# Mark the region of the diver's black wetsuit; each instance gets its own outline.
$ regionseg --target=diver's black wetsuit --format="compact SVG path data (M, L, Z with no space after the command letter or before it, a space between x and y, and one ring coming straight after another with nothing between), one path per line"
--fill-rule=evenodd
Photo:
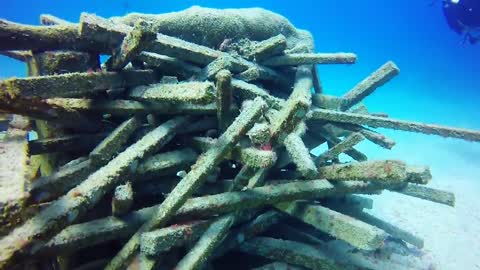
M448 24L456 33L461 34L465 34L465 36L472 44L478 42L480 38L479 36L475 36L471 31L475 29L480 30L480 0L461 0L457 3L454 3L450 0L443 0L443 12Z

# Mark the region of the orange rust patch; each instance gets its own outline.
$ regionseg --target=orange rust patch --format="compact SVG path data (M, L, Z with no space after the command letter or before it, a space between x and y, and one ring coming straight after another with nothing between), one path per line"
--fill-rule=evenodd
M77 191L73 191L72 193L72 197L76 197L83 196L83 194L81 192Z

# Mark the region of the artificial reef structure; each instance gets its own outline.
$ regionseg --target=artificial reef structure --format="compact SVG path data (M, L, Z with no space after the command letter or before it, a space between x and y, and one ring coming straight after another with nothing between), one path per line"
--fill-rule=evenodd
M240 269L429 269L421 263L406 266L397 262L400 255L423 247L423 239L364 211L372 207L372 200L361 194L375 194L388 190L452 206L455 202L453 193L425 187L432 178L428 167L395 160L370 160L354 146L367 139L382 148L391 149L396 143L373 129L381 127L480 142L480 132L476 131L393 119L383 113L371 112L360 102L400 73L399 68L389 60L340 97L324 94L315 67L319 64L352 64L357 60L354 53L315 53L313 38L309 32L297 29L284 17L262 9L214 9L193 7L183 11L156 15L135 13L107 19L93 14L82 13L77 24L49 15L41 15L41 26L26 25L0 20L0 53L26 63L29 77L0 80L0 112L26 117L12 122L2 143L14 147L22 164L16 167L20 174L17 180L3 179L0 189L17 185L17 190L1 200L0 269L222 269L226 267ZM328 151L314 155L311 150L322 144L328 144ZM351 158L347 163L339 160L341 153Z

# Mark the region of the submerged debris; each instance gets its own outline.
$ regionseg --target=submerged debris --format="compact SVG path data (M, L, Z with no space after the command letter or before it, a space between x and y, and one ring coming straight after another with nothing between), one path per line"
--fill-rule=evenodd
M262 9L217 10L194 7L181 12L156 15L135 14L107 19L85 12L77 25L49 15L41 15L42 26L31 26L0 20L0 54L27 63L30 77L0 80L0 111L28 117L39 137L24 143L25 173L25 191L15 200L0 201L0 224L5 224L0 241L0 270L62 262L63 268L52 269L88 268L123 269L130 267L153 269L159 265L176 269L224 269L224 259L236 269L383 269L395 264L396 269L409 269L378 255L395 253L407 244L422 249L423 239L363 211L372 207L372 200L351 194L378 194L384 189L452 206L456 200L452 193L423 186L432 179L428 167L410 165L397 160L367 161L367 156L353 147L365 139L387 149L393 148L396 142L367 127L378 127L480 141L480 132L463 129L391 119L388 115L371 113L360 102L399 73L399 68L390 60L342 97L329 96L322 93L315 64L353 64L357 57L351 53L315 53L311 35L306 31L297 29L281 16ZM325 143L330 148L323 153L314 156L310 150ZM230 255L236 252L253 255L256 261L239 259ZM351 157L351 162L340 162L339 156L344 153ZM99 54L111 55L103 65L99 63Z

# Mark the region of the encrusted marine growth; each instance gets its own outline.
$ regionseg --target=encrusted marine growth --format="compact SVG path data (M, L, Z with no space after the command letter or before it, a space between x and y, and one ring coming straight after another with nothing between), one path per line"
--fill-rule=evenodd
M378 127L480 141L480 132L393 119L384 114L372 113L360 102L400 73L399 68L390 60L341 97L323 94L316 70L316 64L353 64L357 57L352 53L315 53L311 35L306 31L297 29L283 17L262 9L217 10L194 7L184 11L158 15L134 14L107 19L91 14L82 14L78 23L71 23L50 15L41 15L42 26L31 26L0 20L0 53L26 63L29 77L0 80L0 111L27 117L38 137L25 143L25 171L25 188L17 201L0 202L1 217L0 269L38 269L48 264L57 269L165 269L224 269L226 264L241 269L403 269L401 265L388 259L390 253L423 247L423 239L364 211L372 207L372 199L354 194L378 194L384 189L452 206L455 200L452 193L423 186L432 179L428 167L411 165L395 160L367 161L367 155L354 148L364 139L390 150L396 143L372 129ZM328 144L328 150L317 154L313 149L322 144ZM98 63L100 53L111 56L102 64ZM339 158L341 154L349 155L350 162ZM240 259L252 255L256 260Z

